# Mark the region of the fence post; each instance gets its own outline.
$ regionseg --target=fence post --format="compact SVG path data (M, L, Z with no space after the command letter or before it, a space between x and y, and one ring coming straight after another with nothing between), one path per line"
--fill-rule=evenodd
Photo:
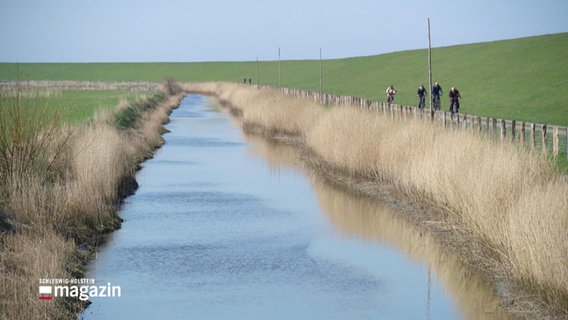
M536 127L535 123L531 123L530 132L530 140L531 148L534 149L535 149L535 132Z
M521 122L520 133L520 142L521 146L524 146L525 142L525 122L523 121Z
M558 126L554 126L553 131L553 155L554 157L558 157L559 153L559 139L558 134L559 134L558 130Z
M547 141L546 143L547 128L546 124L543 124L542 127L542 149L543 153L546 153L547 151Z
M511 127L512 131L511 136L511 142L515 143L515 137L516 121L514 120L512 120Z
M481 126L481 117L479 116L477 116L477 122L478 130L478 134L481 134L482 131Z
M445 111L443 111L443 118L442 116L443 120L443 125L445 129L447 126L447 116Z
M492 136L494 137L496 135L497 129L497 120L496 118L492 118Z

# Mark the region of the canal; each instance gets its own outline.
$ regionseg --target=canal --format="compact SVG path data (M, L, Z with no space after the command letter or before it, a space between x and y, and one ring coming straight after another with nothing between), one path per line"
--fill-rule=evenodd
M435 240L406 223L400 213L382 203L330 184L308 170L294 148L244 134L235 119L219 108L213 99L198 95L188 95L172 113L165 144L136 176L140 186L135 195L127 198L121 213L124 223L91 264L87 277L95 279L98 285L116 284L121 287L121 297L93 298L92 303L78 318L86 319L480 319L503 319L491 289L477 274L440 249Z

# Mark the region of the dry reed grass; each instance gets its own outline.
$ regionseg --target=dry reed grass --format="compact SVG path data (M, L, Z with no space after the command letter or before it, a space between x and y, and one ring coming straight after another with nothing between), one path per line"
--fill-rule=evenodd
M5 126L0 134L3 139L1 154L21 165L14 166L13 161L4 161L5 166L0 166L0 175L7 178L0 182L3 192L0 198L0 283L0 318L13 319L72 318L82 305L72 300L57 299L51 302L38 300L38 280L42 278L68 278L78 276L84 271L84 258L77 254L76 246L96 247L104 241L106 233L116 228L120 222L117 212L117 205L126 188L124 182L130 180L137 169L137 163L150 156L151 152L163 142L161 125L167 121L169 110L178 105L181 93L153 109L143 111L135 127L127 129L118 129L114 124L114 113L98 114L92 122L73 129L50 121L35 128L27 125L25 113L13 111L19 122L10 121L11 127ZM35 161L30 161L30 157L35 155Z
M322 111L317 103L296 97L291 97L276 92L251 89L251 86L217 82L215 83L206 83L186 84L184 88L188 91L206 93L214 93L222 101L230 101L232 106L237 106L241 114L243 125L248 130L254 130L257 126L266 132L276 134L301 135L305 134Z
M316 177L311 179L320 204L325 210L330 221L338 228L349 234L373 241L377 240L395 248L406 255L406 258L416 263L426 265L433 279L441 280L445 290L449 292L454 302L458 305L462 316L466 319L475 319L484 313L490 314L492 319L498 318L507 319L505 313L500 307L500 299L479 273L473 270L456 256L447 252L439 240L407 221L399 212L384 204L365 196L357 195L329 185Z
M507 319L506 314L500 307L500 299L481 275L453 254L448 253L438 239L408 221L407 217L385 203L367 195L363 195L338 184L333 183L317 174L310 174L310 179L319 204L324 210L330 222L349 236L373 242L377 240L405 254L407 258L416 263L425 265L431 273L432 279L440 279L446 291L450 292L453 301L457 304L463 317L467 319L475 319L484 313L491 314L493 318ZM301 160L301 151L288 144L274 142L256 135L245 135L246 141L252 144L250 152L266 161L273 175L279 175L281 171L293 168L303 171L305 167Z
M49 89L44 87L42 88L38 88L32 89L28 88L24 88L20 90L16 90L12 87L4 87L0 86L0 96L8 98L14 98L19 97L31 99L47 98L51 98L60 97L63 95L63 91L60 89Z
M434 125L411 119L399 119L376 113L366 112L343 106L328 110L304 100L288 97L281 93L258 90L247 86L221 83L191 84L186 89L212 93L241 110L244 123L251 127L260 127L272 134L279 132L300 136L303 144L312 150L321 166L395 185L404 194L439 207L452 215L472 234L485 245L485 259L490 259L509 272L510 278L525 286L561 314L568 314L568 211L568 182L549 160L540 155L510 144L484 140L473 132L460 130L442 130Z
M73 318L72 308L68 308L64 303L47 303L38 299L38 279L43 278L68 278L66 270L68 261L64 257L70 256L75 250L73 242L65 240L59 235L52 232L38 233L23 232L14 234L0 234L0 241L2 248L2 257L0 265L0 316L6 319L50 319Z

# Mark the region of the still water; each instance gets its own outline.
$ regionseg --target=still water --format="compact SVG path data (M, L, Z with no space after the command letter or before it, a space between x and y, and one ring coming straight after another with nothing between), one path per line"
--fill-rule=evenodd
M476 274L442 252L433 239L404 223L399 214L383 204L331 185L305 170L295 149L244 134L232 118L216 106L215 101L199 95L188 95L172 114L165 144L136 176L140 186L136 194L127 198L121 214L125 222L90 266L88 277L95 279L98 285L110 283L121 287L121 298L92 298L92 304L80 317L87 319L485 319L502 318L490 289Z

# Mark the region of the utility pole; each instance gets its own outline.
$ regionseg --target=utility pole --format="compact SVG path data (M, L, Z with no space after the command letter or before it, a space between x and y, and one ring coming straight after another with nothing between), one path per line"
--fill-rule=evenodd
M323 67L322 54L322 50L320 47L320 95L323 94Z
M434 117L434 112L432 104L432 95L431 97L432 89L432 71L431 50L431 46L430 25L430 19L428 16L428 84L429 82L428 92L430 92L429 106L430 108L431 118L433 121Z
M281 60L280 47L278 47L278 86L281 87Z
M257 56L256 66L257 72L257 86L260 86L260 79L259 64L259 60Z

